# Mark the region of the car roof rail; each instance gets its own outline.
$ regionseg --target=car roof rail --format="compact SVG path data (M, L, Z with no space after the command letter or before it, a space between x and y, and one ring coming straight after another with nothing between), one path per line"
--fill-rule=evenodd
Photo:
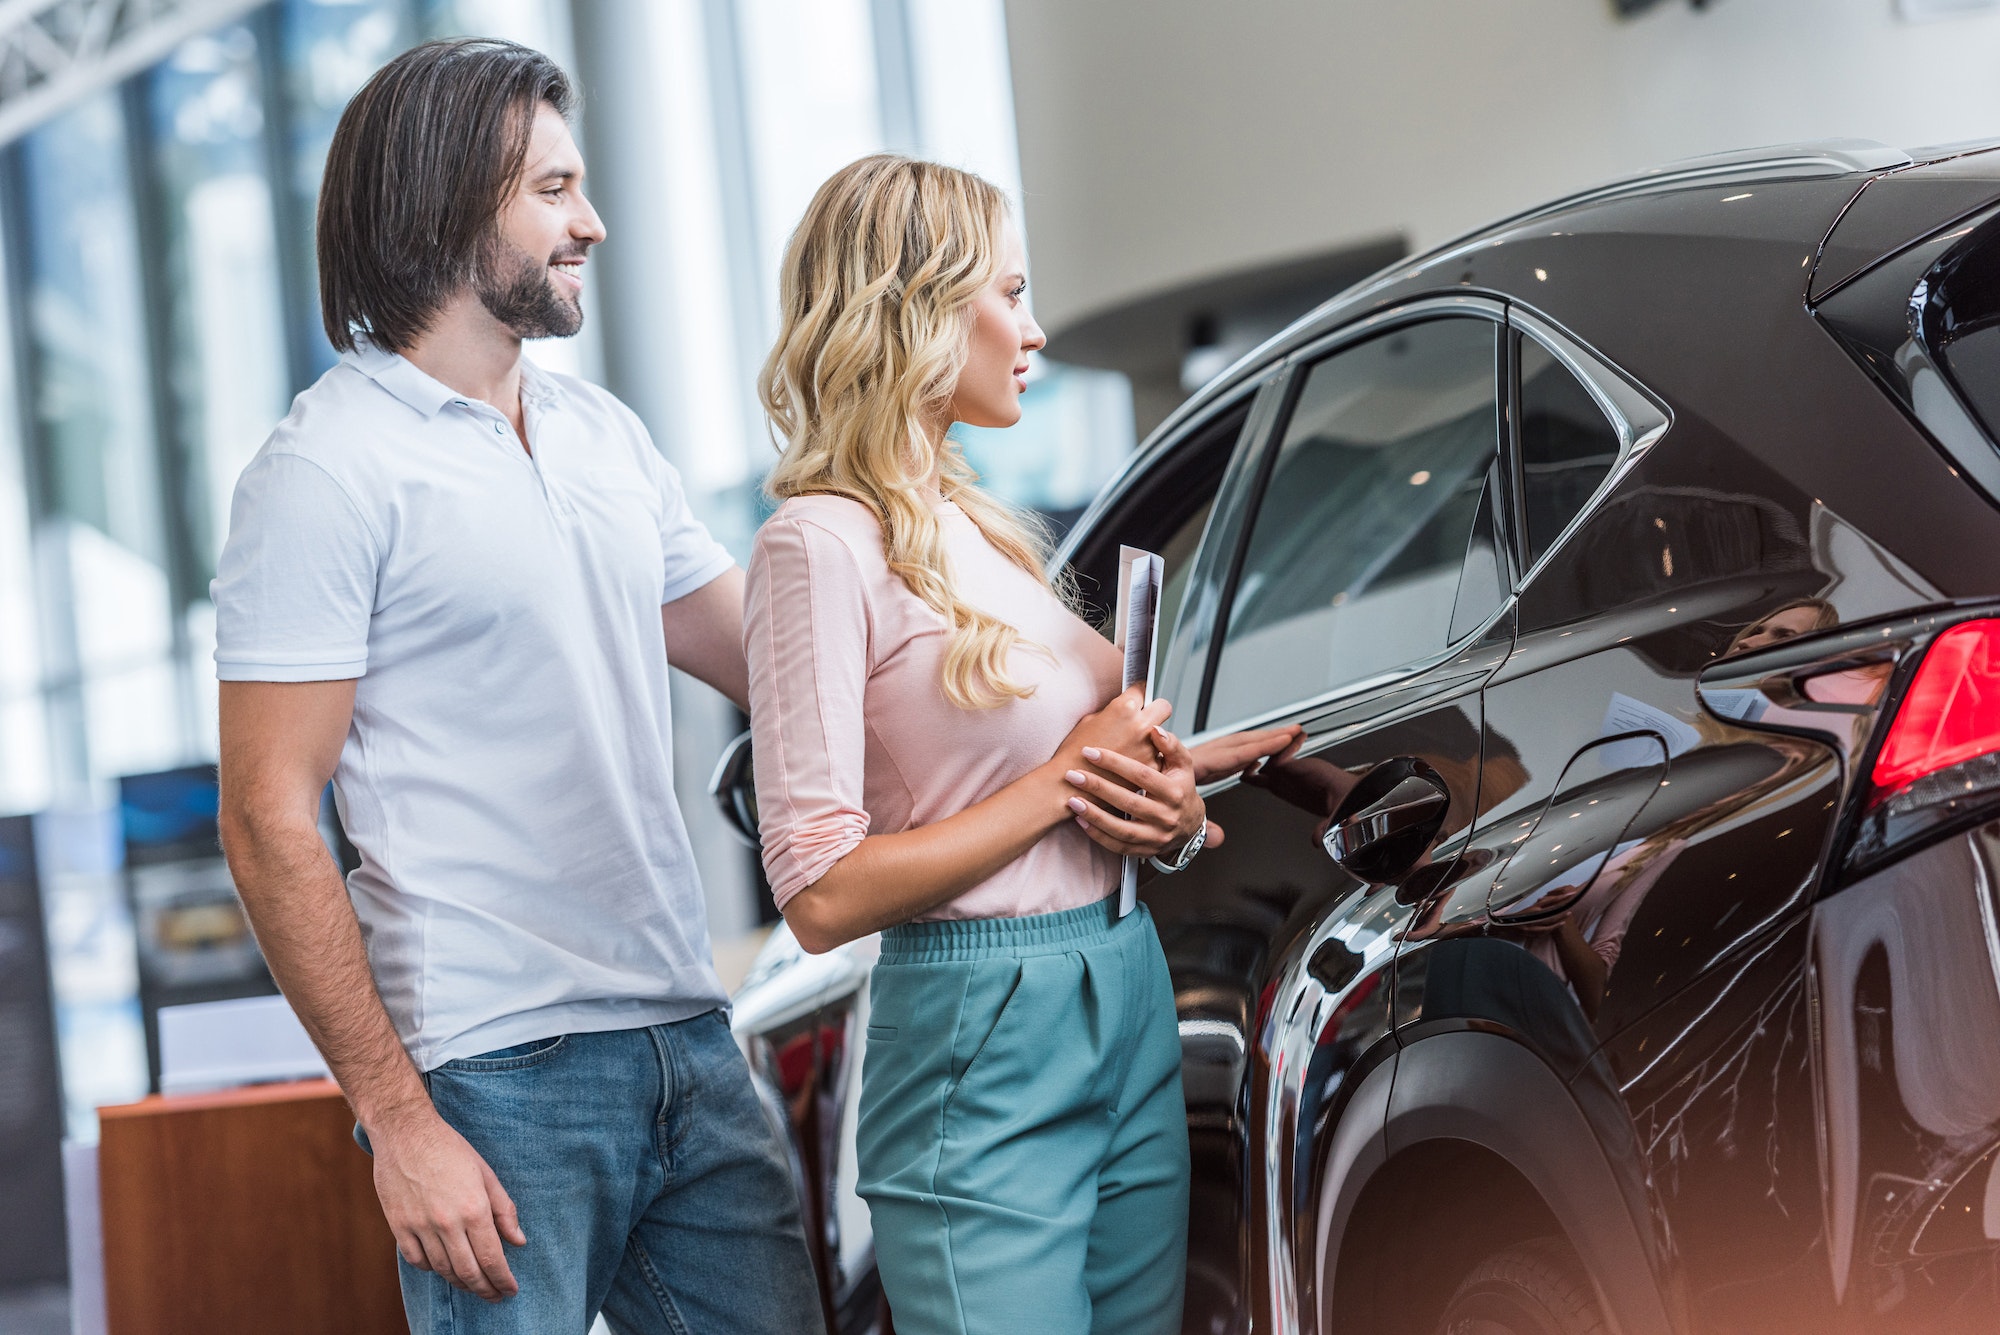
M1480 229L1482 234L1586 204L1631 195L1753 178L1811 179L1896 170L1916 164L1910 153L1870 140L1836 139L1744 149L1676 160L1564 196Z
M1833 178L1860 173L1893 171L1916 165L1909 153L1868 139L1836 139L1738 150L1678 160L1577 191L1493 221L1414 256L1406 258L1329 300L1299 322L1306 322L1323 311L1413 275L1435 263L1484 244L1501 233L1530 222L1592 204L1661 191L1746 180Z

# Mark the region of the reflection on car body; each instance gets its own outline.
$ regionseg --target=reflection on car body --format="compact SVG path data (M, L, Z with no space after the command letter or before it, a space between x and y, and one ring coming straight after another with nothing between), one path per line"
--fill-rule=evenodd
M1931 161L1852 143L1696 162L1552 204L1402 266L1331 303L1232 368L1169 420L1078 526L1064 552L1089 600L1112 586L1121 542L1171 554L1160 684L1198 746L1269 726L1294 733L1270 762L1205 790L1224 843L1143 886L1175 978L1194 1169L1186 1329L1225 1332L1662 1331L1994 1331L2000 1315L2000 640L2000 152L1958 151ZM841 1116L865 1020L859 963L799 1008L747 1019L801 962L782 947L739 1004L738 1023L795 1138L834 1323L855 1331L880 1318L866 1292L865 1214L843 1207Z

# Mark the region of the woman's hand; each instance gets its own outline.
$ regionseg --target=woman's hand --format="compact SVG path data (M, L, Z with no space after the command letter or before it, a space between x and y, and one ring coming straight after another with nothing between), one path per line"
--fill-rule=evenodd
M1177 850L1206 825L1204 804L1197 789L1195 762L1186 745L1158 725L1150 727L1150 736L1161 760L1157 767L1123 753L1093 746L1083 749L1082 756L1097 773L1072 768L1064 777L1079 793L1068 801L1076 821L1096 843L1122 856L1149 857ZM1219 844L1223 837L1219 827L1208 826L1208 842Z
M1304 740L1304 729L1295 723L1283 726L1221 735L1191 748L1197 783L1206 784L1238 775L1257 773L1261 762L1284 763Z
M1051 762L1067 770L1083 769L1095 762L1084 754L1086 748L1119 754L1151 766L1158 759L1153 730L1171 716L1172 705L1164 700L1145 701L1143 686L1134 685L1112 699L1105 707L1079 721L1059 746Z

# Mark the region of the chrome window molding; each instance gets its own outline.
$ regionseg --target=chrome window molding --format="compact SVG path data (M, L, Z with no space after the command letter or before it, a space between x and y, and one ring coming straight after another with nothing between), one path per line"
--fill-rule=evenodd
M1517 595L1510 593L1478 627L1440 651L1415 662L1402 665L1330 689L1322 694L1280 706L1249 717L1220 724L1205 722L1201 731L1187 740L1191 744L1207 741L1224 735L1273 725L1289 717L1319 711L1390 688L1433 671L1464 653L1468 647L1476 644L1513 610ZM1204 793L1228 786L1233 778L1203 789Z
M1071 562L1085 535L1093 529L1105 513L1119 505L1139 474L1152 466L1154 462L1175 451L1216 416L1236 408L1242 400L1255 396L1271 378L1271 373L1253 377L1222 392L1199 413L1177 421L1170 420L1168 429L1158 431L1120 465L1081 516L1077 519L1050 558L1046 572L1052 575Z
M1452 317L1485 319L1505 328L1508 307L1502 300L1482 296L1452 295L1420 298L1334 330L1289 354L1283 361L1286 379L1272 382L1288 388L1299 371L1347 347L1403 325L1434 319ZM1193 740L1205 740L1225 733L1248 729L1385 688L1438 667L1488 633L1514 607L1511 593L1479 625L1432 656L1328 689L1320 695L1280 706L1249 718L1222 722L1204 719ZM1190 684L1198 691L1206 688L1215 640L1220 631L1211 618L1186 645L1175 639L1176 661L1189 663L1189 680L1174 683L1185 691ZM1246 512L1233 516L1227 552L1211 551L1207 534L1198 554L1196 576L1219 585L1234 575L1243 528L1252 517ZM1263 458L1280 444L1274 430L1281 405L1273 402L1253 448L1251 474L1260 473ZM1213 562L1224 561L1228 567L1217 572ZM1223 495L1219 493L1217 513L1221 512ZM1245 478L1238 485L1246 488L1252 480Z
M1159 677L1154 686L1160 697L1180 701L1183 680L1175 665L1188 660L1187 653L1205 653L1206 639L1185 646L1182 636L1199 622L1193 611L1201 601L1203 575L1210 567L1210 543L1216 539L1216 516L1223 514L1246 454L1254 454L1261 432L1268 428L1271 404L1253 402L1282 380L1285 367L1280 363L1221 392L1194 414L1173 417L1125 462L1073 526L1048 563L1050 577L1071 563L1078 549L1107 514L1124 502L1140 474L1179 449L1221 416L1250 403L1250 411L1227 464L1190 565L1190 578L1173 626L1160 628Z
M1504 324L1507 318L1507 303L1495 298L1471 295L1453 295L1420 298L1336 329L1296 349L1285 358L1285 365L1295 367L1306 362L1316 362L1345 347L1401 325L1432 318L1453 315L1481 318Z
M1281 360L1255 379L1256 395L1216 494L1192 563L1189 582L1174 626L1170 629L1161 662L1160 695L1189 707L1181 725L1192 731L1200 708L1217 618L1227 580L1240 553L1247 508L1240 500L1254 494L1267 445L1291 388L1290 366ZM1205 412L1199 420L1213 420Z
M1552 355L1581 382L1615 429L1620 443L1620 457L1596 490L1538 559L1516 578L1516 591L1523 590L1603 504L1619 484L1672 427L1672 411L1636 381L1548 317L1517 303L1510 305L1509 323ZM1514 451L1518 465L1518 441Z
M1339 704L1432 671L1486 636L1513 611L1519 594L1602 505L1617 486L1672 427L1671 410L1635 380L1552 319L1520 304L1485 296L1456 294L1420 298L1336 329L1289 353L1273 370L1233 386L1134 455L1076 525L1055 559L1055 568L1068 561L1087 532L1123 498L1137 474L1180 445L1217 414L1238 407L1246 395L1265 395L1265 402L1253 409L1197 550L1189 591L1175 626L1168 629L1160 693L1178 701L1206 685L1217 627L1213 622L1222 583L1233 574L1248 507L1232 504L1253 484L1270 449L1275 448L1280 403L1297 371L1349 346L1400 326L1441 317L1479 318L1519 330L1551 354L1584 385L1619 437L1620 454L1610 473L1538 561L1514 579L1514 590L1477 626L1433 655L1240 720L1203 720L1192 740L1199 741ZM1517 464L1518 446L1506 440L1502 451Z

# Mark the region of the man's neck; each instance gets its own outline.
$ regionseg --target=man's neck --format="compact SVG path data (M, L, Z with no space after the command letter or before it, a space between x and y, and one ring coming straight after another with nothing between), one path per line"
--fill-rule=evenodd
M522 340L493 317L472 293L463 293L447 305L424 334L403 351L406 359L437 381L464 396L487 402L521 426L520 396Z

